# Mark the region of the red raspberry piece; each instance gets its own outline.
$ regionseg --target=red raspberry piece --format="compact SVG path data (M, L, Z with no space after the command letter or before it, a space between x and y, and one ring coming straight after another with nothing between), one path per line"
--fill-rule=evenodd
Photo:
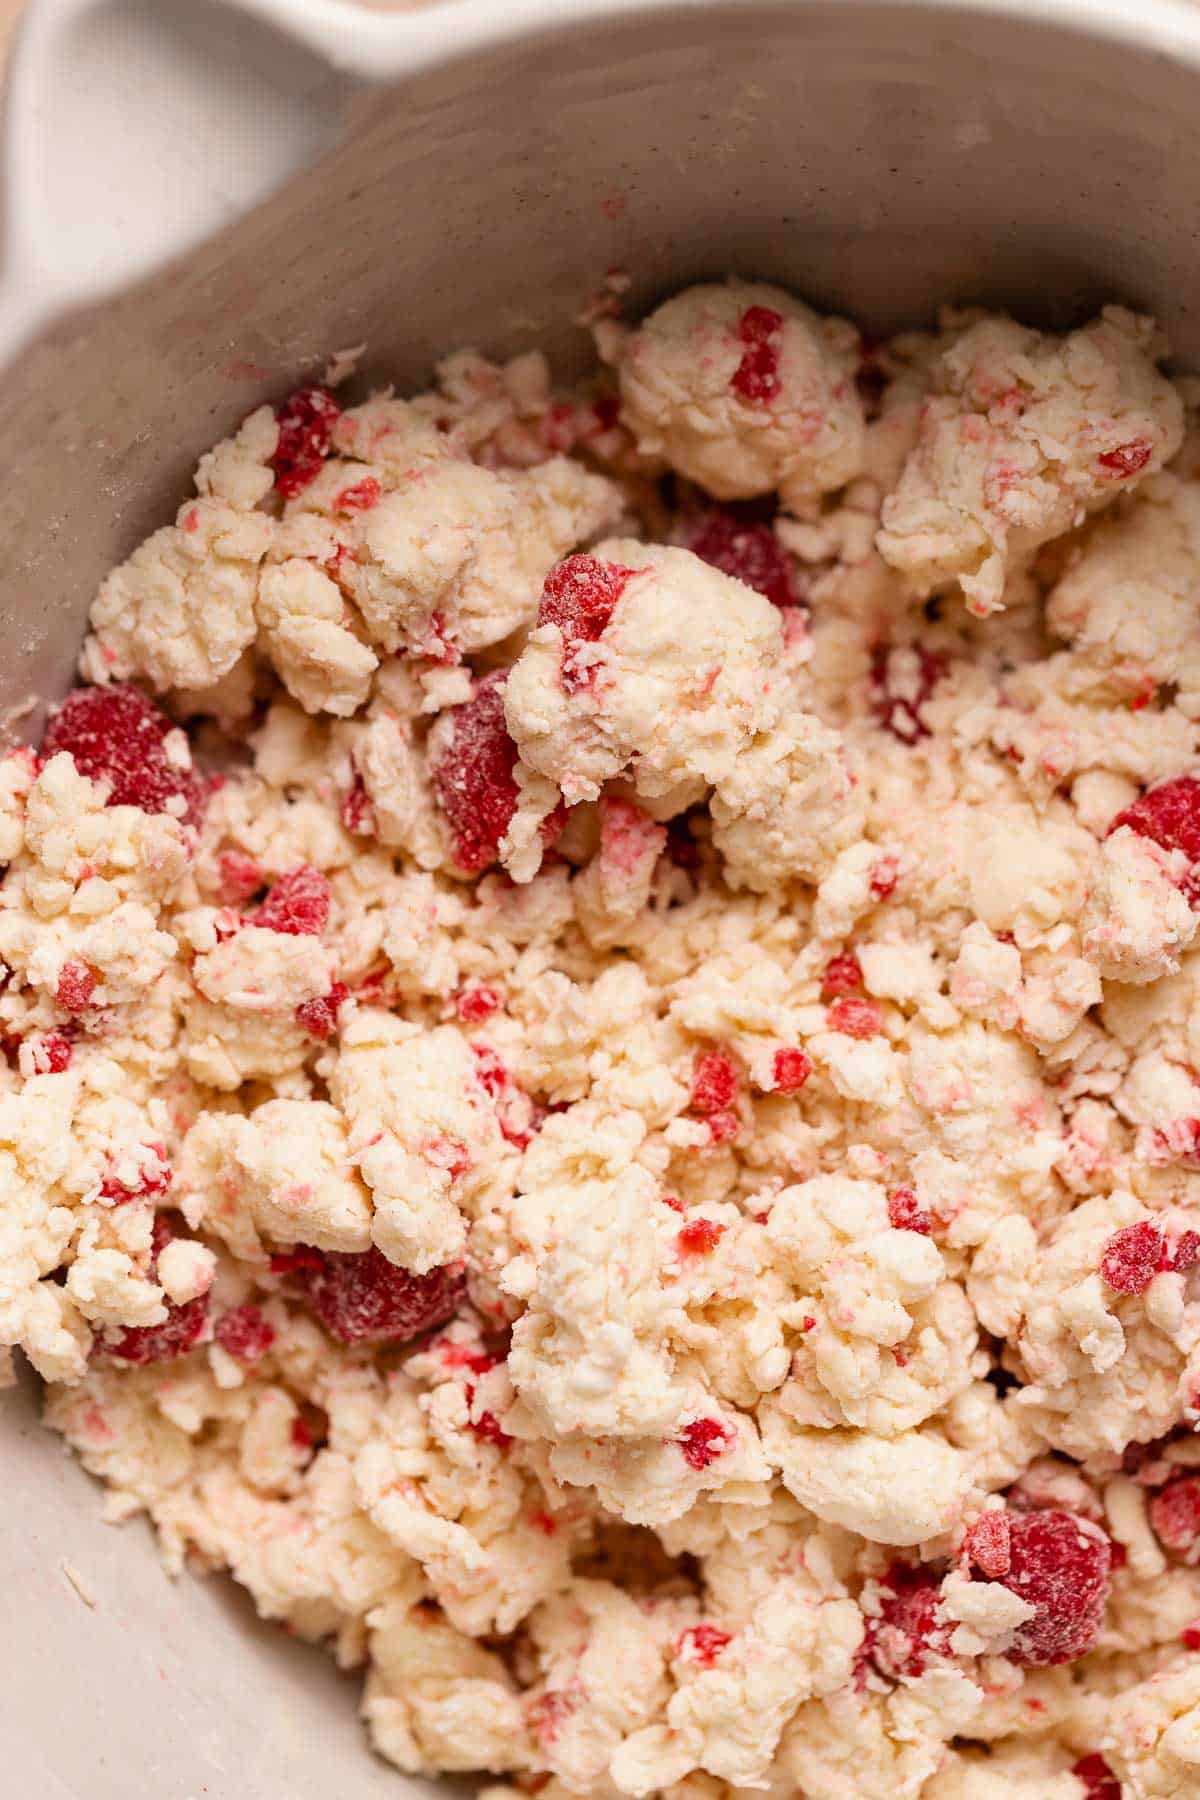
M893 1679L903 1676L916 1677L924 1671L929 1655L947 1650L948 1631L935 1620L941 1596L939 1579L928 1567L893 1564L880 1580L880 1616L868 1619L868 1653L881 1673Z
M444 1342L436 1346L443 1366L447 1368L465 1368L476 1374L483 1374L498 1366L498 1359L486 1351L473 1349L470 1344L461 1342Z
M269 1258L270 1272L281 1276L304 1275L311 1273L320 1273L325 1267L325 1254L314 1247L299 1245L288 1251L272 1253Z
M341 416L341 409L328 391L318 386L309 386L296 390L276 411L279 428L277 445L269 463L275 474L275 490L286 498L294 498L305 490L317 476L329 451L333 427Z
M1084 1790L1082 1800L1121 1800L1121 1784L1114 1775L1106 1759L1099 1753L1092 1753L1080 1759L1072 1767L1071 1773L1082 1783Z
M333 504L336 511L345 514L361 512L374 508L379 502L382 496L382 491L379 481L373 477L367 477L341 490L335 495Z
M450 828L454 865L465 875L477 875L497 861L500 845L516 809L518 793L514 772L518 753L505 725L502 694L507 672L498 671L481 680L471 701L452 710L453 729L450 741L430 771L435 794ZM549 843L565 821L565 812L558 808L543 827L543 839Z
M806 1052L799 1048L785 1048L775 1052L772 1068L773 1091L786 1095L797 1093L804 1086L812 1074L813 1064Z
M1152 1131L1152 1160L1159 1166L1177 1163L1193 1168L1200 1167L1200 1118L1180 1118L1171 1121L1163 1128L1155 1127Z
M866 998L844 997L836 1000L828 1007L826 1017L828 1029L858 1039L867 1039L879 1034L883 1027L883 1018L881 1010L875 1002Z
M1100 465L1118 478L1127 478L1139 473L1146 467L1152 456L1152 444L1147 439L1136 439L1101 454L1097 457Z
M101 1187L101 1196L117 1204L123 1204L134 1199L160 1197L168 1191L172 1183L173 1173L163 1146L157 1142L140 1147L152 1153L153 1160L146 1158L141 1161L140 1174L132 1188L120 1180L112 1173L106 1175ZM156 1221L156 1229L166 1232L162 1242L169 1241L169 1231L161 1215ZM156 1252L162 1245L156 1243Z
M31 1040L36 1071L40 1073L63 1073L70 1067L73 1047L69 1036L59 1032L47 1032Z
M684 1225L677 1234L676 1243L680 1253L684 1255L708 1254L715 1248L727 1227L723 1224L702 1218L698 1218Z
M1183 1273L1195 1266L1200 1259L1200 1233L1193 1230L1186 1230L1180 1235L1171 1258L1170 1266L1173 1271Z
M457 1309L465 1293L465 1278L461 1265L446 1265L419 1276L392 1263L374 1246L364 1253L312 1252L321 1260L318 1268L306 1254L302 1265L287 1270L302 1282L309 1306L333 1337L346 1344L406 1341L448 1320Z
M226 1312L216 1323L214 1334L216 1343L229 1355L243 1365L252 1366L262 1359L275 1341L276 1332L257 1305L248 1303Z
M70 959L62 965L56 989L56 1002L67 1012L80 1013L89 1009L98 981L96 971L89 965L77 959Z
M116 685L103 688L79 688L69 694L47 727L42 746L43 759L61 752L70 753L80 774L109 785L108 805L132 805L152 814L166 811L171 800L183 800L186 809L182 817L197 824L203 801L203 787L192 770L179 770L169 762L163 743L173 724L136 686Z
M709 1622L702 1622L681 1633L674 1646L674 1655L702 1668L713 1667L724 1648L733 1640L731 1634Z
M772 308L755 305L747 309L740 317L736 330L738 341L745 346L742 357L731 379L730 386L743 400L752 405L764 405L777 398L782 386L779 371L780 349L779 339L784 323L783 316Z
M924 1235L930 1235L932 1228L932 1216L920 1207L914 1190L908 1186L899 1186L888 1195L887 1208L889 1223L893 1228L912 1231Z
M897 693L891 684L895 677L890 664L889 645L879 645L873 651L870 683L871 705L881 725L902 743L911 745L930 734L921 712L948 669L947 657L921 647L917 648L918 667L915 693Z
M886 855L877 862L871 872L870 883L871 896L876 902L881 903L891 897L895 891L899 880L899 861L894 855Z
M967 1531L964 1542L964 1549L971 1562L989 1579L998 1579L1008 1574L1011 1566L1011 1521L1007 1513L1000 1511L990 1511L982 1514Z
M1200 1651L1200 1619L1197 1619L1183 1629L1180 1635L1180 1641L1186 1649L1193 1651Z
M667 1194L659 1195L660 1202L680 1215L684 1214L686 1210L684 1203L678 1196Z
M1200 1476L1180 1476L1169 1482L1149 1502L1149 1517L1157 1536L1167 1548L1181 1552L1189 1551L1200 1537Z
M739 1134L740 1122L737 1114L729 1109L709 1114L707 1121L711 1143L717 1145L731 1141Z
M561 685L568 694L592 684L595 667L579 664L576 653L582 644L600 640L634 570L578 553L557 564L546 577L537 618L538 626L552 624L559 628L563 641Z
M737 1098L739 1084L736 1066L726 1052L715 1049L698 1053L694 1059L690 1101L692 1110L703 1115L713 1114L730 1108Z
M471 1430L481 1439L502 1450L511 1444L514 1440L502 1427L492 1412L484 1410L477 1419L469 1421Z
M1074 1660L1090 1649L1101 1631L1108 1594L1111 1555L1109 1541L1099 1528L1077 1515L1058 1509L1011 1515L1011 1563L1002 1585L1036 1608L1034 1616L1017 1629L1010 1657L1020 1665L1035 1667L1053 1666Z
M349 990L343 982L335 980L328 992L324 995L299 1004L296 1009L296 1020L309 1036L320 1042L327 1042L336 1031L339 1012L348 997Z
M279 877L249 922L255 926L290 935L320 935L327 927L330 910L330 890L326 876L310 865L302 865Z
M800 604L792 563L769 524L760 520L742 519L735 511L722 509L706 514L688 538L686 547L703 561L757 591L779 608Z
M863 986L863 973L858 958L850 952L835 957L826 965L821 982L821 999L827 1001L838 997L857 994Z
M1165 1245L1162 1232L1146 1220L1117 1230L1108 1240L1101 1256L1100 1272L1105 1283L1116 1291L1126 1294L1139 1294L1145 1291L1161 1267Z
M458 1020L468 1024L481 1024L501 1008L502 1001L495 989L485 984L461 990L454 998L454 1009Z
M289 1434L292 1445L298 1450L307 1451L312 1449L314 1441L313 1432L306 1420L301 1415L297 1415L292 1421Z
M339 811L341 823L346 831L353 835L372 836L376 834L377 824L374 809L360 774L356 770L351 787L342 799Z
M222 851L217 859L218 897L222 905L238 907L266 885L266 878L257 862L247 854L236 850Z
M732 1445L732 1436L727 1427L716 1419L698 1419L685 1426L678 1441L686 1461L696 1471L703 1471Z
M117 1339L106 1347L109 1358L134 1366L143 1366L176 1359L189 1351L208 1336L209 1293L205 1292L182 1305L168 1304L168 1316L162 1323L153 1326L125 1328ZM175 1235L167 1218L160 1213L154 1220L149 1274L156 1276L159 1253Z
M1193 865L1200 861L1200 780L1190 776L1181 776L1149 790L1130 806L1118 814L1110 826L1108 836L1124 825L1168 850L1179 849ZM1182 882L1182 890L1194 907L1200 904L1200 874L1193 869Z

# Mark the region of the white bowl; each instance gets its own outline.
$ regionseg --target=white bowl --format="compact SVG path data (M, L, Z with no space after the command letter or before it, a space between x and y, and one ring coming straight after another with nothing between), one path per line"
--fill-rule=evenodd
M365 377L419 383L435 355L467 342L497 354L546 343L566 369L589 348L575 317L612 266L630 271L634 308L679 283L732 270L781 282L880 331L927 318L941 300L979 300L1053 323L1111 297L1155 310L1185 363L1200 364L1200 8L1180 0L512 0L459 0L390 18L323 0L39 0L22 39L6 111L6 264L0 290L0 360L9 360L0 412L0 629L5 652L0 711L64 691L97 578L179 503L196 456L262 399L279 396L335 349L366 340ZM145 1529L103 1526L99 1492L38 1426L31 1390L3 1398L5 1474L0 1574L5 1610L0 1722L6 1793L48 1800L303 1800L402 1793L404 1780L368 1757L354 1718L354 1691L319 1656L260 1626L227 1583L165 1580Z

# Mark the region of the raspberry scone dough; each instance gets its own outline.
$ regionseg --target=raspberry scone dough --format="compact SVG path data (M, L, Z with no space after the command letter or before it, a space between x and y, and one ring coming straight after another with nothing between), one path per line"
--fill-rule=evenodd
M1195 476L1152 326L1118 310L1062 340L977 312L881 346L771 287L693 288L632 331L603 322L606 369L564 393L541 358L448 357L429 394L348 404L316 385L260 410L200 461L194 498L101 586L78 689L51 717L43 746L0 758L0 1344L20 1347L47 1384L46 1416L108 1487L110 1517L151 1516L169 1567L229 1568L266 1617L362 1670L370 1740L404 1772L484 1774L489 1800L717 1800L758 1791L823 1800L1184 1800L1200 1782L1200 745L1194 610L1200 575Z

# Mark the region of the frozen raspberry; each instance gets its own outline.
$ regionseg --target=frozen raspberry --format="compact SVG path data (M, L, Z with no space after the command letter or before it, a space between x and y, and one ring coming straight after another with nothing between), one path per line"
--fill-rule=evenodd
M73 1047L70 1039L64 1032L47 1032L30 1040L36 1073L61 1073L68 1069L72 1059Z
M716 1049L698 1053L694 1059L690 1100L692 1110L703 1115L709 1115L730 1108L736 1100L739 1086L737 1070L731 1058L723 1050Z
M335 980L328 992L324 995L299 1004L296 1009L296 1020L309 1036L320 1042L327 1042L336 1032L339 1012L348 997L349 990L343 982Z
M1168 850L1180 849L1191 864L1200 863L1200 780L1191 776L1181 776L1149 790L1130 806L1118 814L1109 828L1109 835L1124 825ZM1200 905L1200 873L1193 869L1183 881L1183 891L1193 906Z
M499 995L493 987L481 985L461 990L454 998L454 1008L456 1016L462 1023L479 1024L484 1022L500 1009L502 1003Z
M868 1654L882 1674L890 1678L919 1676L924 1670L929 1656L947 1650L948 1630L935 1619L941 1596L939 1578L928 1568L896 1563L880 1578L880 1616L868 1618Z
M1011 1519L1004 1511L989 1511L982 1514L967 1531L963 1547L971 1563L990 1579L999 1579L1008 1574L1011 1566Z
M132 1186L121 1180L111 1170L103 1179L100 1196L116 1204L124 1204L133 1199L158 1198L167 1193L172 1184L173 1172L162 1143L140 1145L141 1151L150 1153L140 1156L138 1171ZM156 1221L156 1227L160 1231L166 1228L161 1216Z
M843 997L836 1000L828 1007L826 1015L827 1026L832 1031L858 1039L867 1039L879 1034L883 1027L883 1018L881 1010L875 1002L866 998Z
M711 1114L707 1118L710 1144L717 1145L730 1142L738 1135L740 1123L737 1113L730 1110L722 1110Z
M910 745L931 734L923 716L923 709L949 666L946 657L920 647L916 648L917 665L914 678L906 669L901 675L901 665L893 661L894 652L882 644L873 651L870 686L871 706L881 725L901 742Z
M1083 1800L1121 1800L1121 1785L1104 1757L1099 1753L1092 1753L1076 1761L1070 1772L1083 1784Z
M81 1013L89 1008L98 982L96 971L89 965L79 960L71 959L62 964L56 989L56 1000L60 1007L71 1013Z
M1183 1273L1194 1267L1200 1259L1200 1234L1193 1230L1185 1230L1180 1236L1170 1257L1170 1267L1173 1271Z
M744 347L743 355L731 379L731 386L741 399L752 405L764 405L777 398L782 386L779 372L780 336L784 323L783 316L773 309L758 305L749 307L741 316L737 326L737 339Z
M330 392L316 385L296 390L276 411L279 427L277 446L269 463L275 474L275 490L286 498L294 498L305 490L317 476L329 451L332 430L342 412Z
M920 1207L914 1190L908 1186L899 1186L888 1195L887 1208L889 1222L893 1228L912 1231L924 1235L930 1235L932 1228L932 1216Z
M1100 1272L1106 1284L1121 1294L1139 1294L1145 1291L1162 1265L1165 1245L1161 1231L1146 1220L1117 1230L1106 1242L1101 1258Z
M176 768L169 759L163 742L172 728L171 721L138 689L127 684L101 688L81 688L70 693L47 727L41 751L44 759L61 752L70 753L80 774L109 786L108 805L131 805L150 813L172 812L196 824L203 804L203 788L192 770Z
M702 1471L729 1448L732 1440L729 1430L717 1419L698 1419L685 1426L678 1441L686 1461L695 1471Z
M594 667L578 660L579 646L600 640L634 570L621 565L602 561L585 554L575 554L556 565L546 577L537 618L538 627L551 624L559 628L563 641L561 685L568 694L590 685L594 677Z
M350 788L341 801L339 815L344 829L352 835L371 836L376 835L377 825L375 812L360 774L356 771Z
M1183 1628L1180 1634L1180 1641L1185 1648L1191 1651L1200 1651L1200 1619L1198 1619Z
M320 1261L316 1267L306 1252L302 1266L294 1266L287 1271L301 1281L310 1307L332 1336L344 1343L403 1342L447 1321L457 1309L465 1293L465 1278L461 1265L446 1265L420 1277L391 1263L374 1245L364 1253L312 1252Z
M826 965L821 981L821 998L826 1001L860 992L863 984L863 972L857 957L850 952L835 957Z
M240 851L228 850L220 853L217 860L217 878L218 898L223 906L239 907L266 885L266 878L258 863L250 856Z
M1152 456L1152 445L1147 439L1136 439L1101 454L1097 457L1100 465L1118 478L1127 478L1139 473L1146 467Z
M681 1216L687 1211L684 1202L677 1196L669 1194L659 1195L660 1202Z
M208 1336L209 1295L207 1291L182 1305L167 1304L167 1319L158 1325L126 1328L115 1340L106 1346L109 1358L134 1366L143 1366L175 1359L187 1353ZM156 1275L158 1255L174 1234L168 1221L161 1213L154 1221L150 1274Z
M760 520L742 519L733 509L712 511L702 519L688 538L686 547L701 560L762 594L780 609L800 604L792 563L769 524Z
M249 922L255 926L290 935L320 935L327 927L330 911L330 892L328 880L320 871L310 865L302 865L279 877Z
M772 1067L772 1091L786 1095L794 1094L804 1086L812 1074L813 1064L806 1052L799 1048L784 1048L775 1052Z
M684 1225L677 1234L676 1241L679 1252L684 1255L709 1254L716 1246L726 1230L725 1225L708 1219L698 1218Z
M469 1421L471 1431L482 1440L502 1450L513 1443L513 1438L503 1428L492 1412L484 1410L478 1418Z
M517 806L518 790L514 774L518 751L506 728L503 704L504 670L481 679L472 700L452 710L453 730L449 743L430 772L435 793L450 830L454 865L463 874L475 876L498 861L499 847ZM558 811L543 827L543 838L548 842L565 821L565 813Z
M378 504L382 496L382 489L378 480L373 477L367 477L341 490L334 496L333 509L342 514L352 514L372 509Z
M702 1622L681 1633L674 1646L674 1654L701 1668L712 1668L724 1649L732 1640L731 1634L708 1622Z
M214 1338L219 1347L235 1360L246 1366L252 1366L262 1359L275 1341L276 1332L257 1305L244 1304L227 1312L215 1323Z
M1167 1548L1182 1552L1190 1550L1200 1537L1200 1476L1181 1476L1172 1480L1151 1498L1148 1509L1151 1523L1159 1539Z
M1009 1656L1022 1666L1041 1667L1071 1662L1090 1649L1101 1631L1108 1594L1111 1555L1109 1541L1099 1528L1076 1514L1054 1509L1011 1515L1010 1568L1002 1579L1005 1587L1036 1608L1035 1615L1017 1629Z
M325 1265L325 1253L313 1247L300 1244L289 1251L272 1253L269 1258L270 1273L282 1276L303 1276L321 1272Z

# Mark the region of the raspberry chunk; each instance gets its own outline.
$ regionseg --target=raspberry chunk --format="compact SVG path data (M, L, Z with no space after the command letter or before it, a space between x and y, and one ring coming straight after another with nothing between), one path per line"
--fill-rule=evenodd
M742 400L752 405L765 405L777 398L782 386L779 370L780 354L780 336L784 323L783 315L771 308L755 304L742 313L735 334L745 350L729 384Z
M704 1470L731 1446L732 1436L727 1427L718 1420L701 1418L685 1426L678 1442L689 1467L699 1472Z
M823 972L821 983L821 998L826 1001L839 997L859 993L863 984L863 973L858 958L850 952L832 958Z
M679 1252L684 1255L709 1254L718 1244L726 1229L725 1225L708 1219L698 1218L684 1225L677 1234L676 1241Z
M449 827L454 865L464 875L477 875L497 861L500 845L516 809L518 792L515 776L517 749L506 728L502 694L507 672L498 671L481 680L472 699L451 711L453 726L451 739L430 771L434 792ZM542 825L543 842L550 843L565 824L566 810L560 806Z
M843 997L836 1000L828 1007L826 1017L828 1028L832 1031L858 1039L867 1039L879 1034L883 1027L883 1017L880 1007L873 1001L865 998Z
M374 808L360 774L355 771L351 786L340 803L339 816L344 829L352 835L373 836L377 830L377 822Z
M738 1135L740 1123L737 1113L731 1110L722 1110L710 1114L707 1119L710 1143L716 1145L730 1142Z
M305 490L317 476L329 451L333 427L341 416L341 409L328 391L318 386L308 386L297 390L276 409L279 431L276 449L269 462L275 474L275 490L286 498L294 498Z
M318 1252L305 1247L303 1259L296 1258L286 1271L302 1282L308 1305L333 1337L346 1344L403 1342L445 1322L455 1313L465 1293L465 1277L461 1265L446 1265L419 1276L393 1264L374 1246L364 1253Z
M1192 865L1200 861L1200 780L1191 776L1181 776L1149 790L1130 806L1118 814L1109 828L1109 835L1124 825L1168 850L1180 849ZM1192 870L1183 882L1183 890L1193 907L1200 905L1200 874Z
M226 1312L216 1323L214 1334L216 1343L229 1355L244 1366L253 1366L265 1356L275 1341L276 1332L257 1305L248 1303Z
M686 547L703 561L760 593L780 609L800 604L792 561L784 550L770 525L760 520L743 519L733 510L720 509L706 515L689 536Z
M1096 1751L1080 1759L1072 1766L1071 1773L1082 1783L1084 1792L1081 1800L1121 1800L1121 1785L1103 1756Z
M537 626L556 625L562 634L563 648L560 681L567 694L592 684L595 667L581 662L577 654L581 645L598 641L609 624L626 585L636 571L583 554L575 554L556 565L546 577L537 618Z
M873 650L870 683L870 696L872 708L881 725L902 743L912 745L931 734L923 718L923 710L948 668L947 657L917 646L915 671L905 667L908 657L901 659L885 644Z
M92 997L98 984L97 972L89 965L77 959L69 959L61 966L55 997L60 1007L71 1013L80 1013L88 1009L92 1003Z
M1146 1220L1117 1230L1106 1242L1101 1258L1100 1272L1105 1283L1118 1292L1132 1295L1144 1292L1163 1265L1165 1242L1160 1230Z
M102 688L81 688L70 693L48 725L41 748L44 759L61 752L70 753L80 774L109 786L108 805L132 805L150 813L171 812L195 825L202 807L203 790L192 769L173 766L163 743L172 728L171 721L135 686L119 685Z
M736 1100L739 1086L737 1070L731 1058L720 1049L698 1053L694 1059L690 1103L694 1111L707 1115L729 1108Z
M682 1632L674 1645L674 1654L701 1668L712 1668L724 1649L732 1640L732 1635L712 1623L705 1621Z
M1074 1660L1090 1649L1101 1631L1108 1594L1111 1553L1108 1539L1100 1529L1078 1515L1059 1510L1044 1510L1010 1516L1010 1568L1002 1579L1005 1587L1036 1608L1035 1615L1018 1628L1009 1656L1020 1665L1035 1667L1053 1666Z
M118 1178L114 1170L109 1171L102 1183L100 1196L116 1204L124 1204L134 1199L159 1198L171 1188L173 1173L163 1145L156 1143L141 1144L137 1172L132 1185ZM164 1223L160 1218L155 1225L161 1227Z
M1173 1271L1183 1273L1195 1266L1200 1259L1200 1233L1193 1230L1185 1230L1180 1236L1171 1255L1170 1266Z
M72 1059L73 1047L70 1038L64 1033L51 1031L38 1036L30 1040L36 1073L61 1073L68 1069Z
M336 1031L339 1012L348 997L348 988L342 981L335 981L326 994L299 1004L296 1009L297 1021L307 1034L319 1042L327 1042Z
M1150 1499L1148 1511L1151 1523L1159 1539L1167 1548L1180 1552L1189 1551L1200 1538L1200 1476L1180 1476L1171 1481Z
M813 1072L813 1063L805 1051L797 1047L781 1049L775 1052L772 1067L772 1091L786 1095L797 1093L807 1082Z
M1100 465L1119 479L1125 479L1139 473L1146 467L1152 456L1152 445L1147 439L1136 439L1099 455L1098 460Z
M494 988L486 985L481 985L461 990L454 998L454 1008L457 1018L465 1024L482 1024L502 1006L501 998Z
M964 1549L970 1561L989 1579L999 1579L1008 1574L1011 1566L1011 1521L1007 1513L1000 1511L989 1511L982 1514L967 1531L964 1541Z
M266 885L266 878L258 863L250 856L238 850L227 850L220 853L217 860L217 893L222 906L239 907Z
M469 1421L470 1428L475 1435L499 1449L506 1449L514 1440L503 1428L493 1413L485 1410L478 1418Z
M330 911L330 892L328 880L320 871L310 865L302 865L279 877L249 922L256 926L291 935L320 935L327 927Z
M168 1317L163 1323L154 1326L126 1328L118 1339L107 1347L107 1353L112 1359L134 1366L143 1366L175 1359L187 1353L205 1338L208 1320L208 1294L203 1294L180 1306L168 1304Z
M946 1651L949 1630L937 1622L936 1615L940 1600L940 1580L928 1567L893 1564L880 1581L880 1615L867 1621L869 1655L881 1673L890 1678L919 1676L924 1670L930 1654Z
M378 480L373 477L367 477L341 490L335 495L333 504L335 510L343 514L351 514L372 509L378 504L382 496L382 489Z
M903 1184L888 1194L887 1209L889 1222L893 1228L912 1231L924 1235L930 1235L932 1230L932 1216L920 1207L914 1189Z

